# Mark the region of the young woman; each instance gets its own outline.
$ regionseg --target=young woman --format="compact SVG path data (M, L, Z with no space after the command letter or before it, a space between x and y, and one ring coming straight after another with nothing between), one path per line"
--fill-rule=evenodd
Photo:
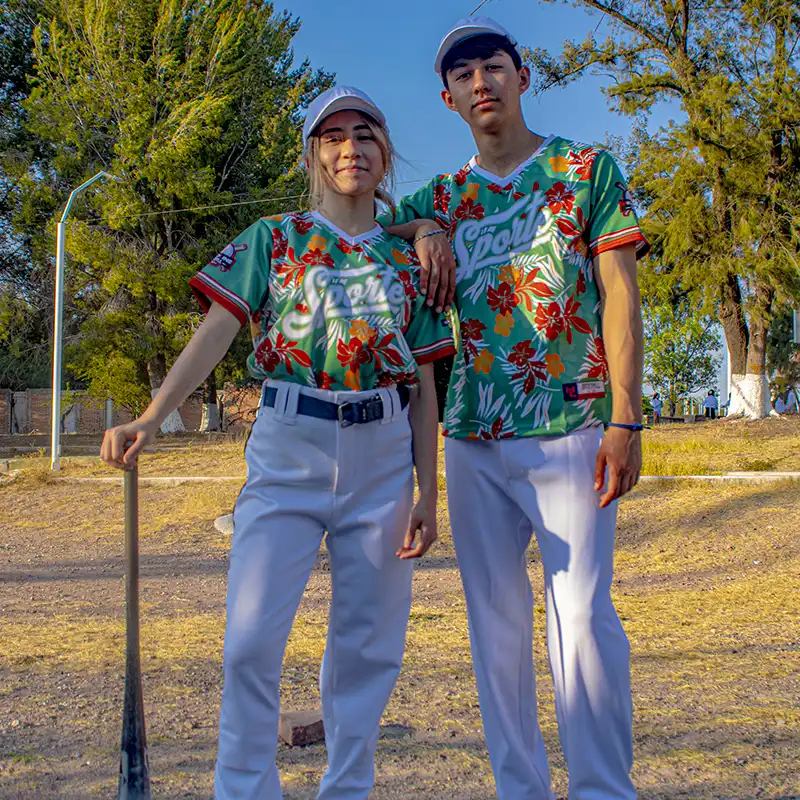
M304 129L305 153L315 211L259 220L225 248L190 283L208 315L166 378L160 393L140 419L107 432L101 458L116 467L130 467L166 416L206 377L223 356L241 325L250 324L254 335L249 370L264 381L261 407L246 448L247 480L235 506L228 586L223 693L215 787L217 800L274 800L282 794L275 762L281 664L294 616L326 531L333 590L321 685L328 763L319 798L366 798L372 786L380 718L400 670L411 599L412 558L422 556L436 538L437 409L431 361L455 352L447 319L427 306L419 284L420 262L406 241L391 236L375 223L376 200L392 204L384 188L392 173L393 152L382 113L364 93L340 86L321 95L310 107ZM412 510L414 463L421 495Z

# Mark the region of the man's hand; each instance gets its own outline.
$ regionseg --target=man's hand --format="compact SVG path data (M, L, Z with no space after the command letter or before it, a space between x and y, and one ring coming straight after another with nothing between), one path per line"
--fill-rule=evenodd
M442 230L435 222L426 221L418 225L414 245L422 267L420 277L421 291L427 298L427 306L434 306L437 312L450 309L454 296L456 281L456 260L448 238L443 232L420 238L423 234Z
M631 490L639 480L642 462L641 449L641 433L637 431L630 431L623 428L609 427L606 432L597 454L595 472L595 491L601 491L604 486L606 470L608 474L608 483L606 491L600 499L600 507L605 508L614 500L620 498Z
M408 529L405 535L403 546L396 553L397 557L403 560L411 558L417 558L424 555L437 538L436 502L421 497L413 509ZM415 543L415 539L419 530L419 540Z

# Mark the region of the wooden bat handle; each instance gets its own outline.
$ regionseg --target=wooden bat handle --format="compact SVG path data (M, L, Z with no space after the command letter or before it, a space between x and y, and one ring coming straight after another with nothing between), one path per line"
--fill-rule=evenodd
M126 576L126 670L118 795L118 800L150 800L151 796L146 743L139 641L139 559L138 536L138 469L124 472Z

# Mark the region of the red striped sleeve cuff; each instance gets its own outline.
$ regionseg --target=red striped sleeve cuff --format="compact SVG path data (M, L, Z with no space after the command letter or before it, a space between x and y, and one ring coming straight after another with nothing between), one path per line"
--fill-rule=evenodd
M452 339L447 338L418 349L412 349L412 353L418 365L429 363L448 356L454 355L456 351L455 345Z
M247 324L251 315L251 311L247 303L205 273L199 272L189 282L190 288L205 312L209 310L212 301L217 303L235 316L243 327Z
M636 244L636 255L637 259L641 259L649 252L650 246L643 234L641 230L638 226L631 226L631 227L602 235L598 237L590 243L590 252L593 257L601 253L631 244Z

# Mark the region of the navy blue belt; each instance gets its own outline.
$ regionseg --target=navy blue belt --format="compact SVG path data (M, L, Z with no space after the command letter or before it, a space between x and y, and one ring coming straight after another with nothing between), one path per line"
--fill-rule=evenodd
M347 402L339 404L301 393L298 395L297 414L340 422L342 427L348 427L354 424L364 424L383 419L384 414L383 401L379 393L373 396L357 402ZM278 390L274 387L267 387L263 396L263 406L274 407ZM409 401L409 388L404 385L398 385L396 389L401 403L401 408L405 408Z

